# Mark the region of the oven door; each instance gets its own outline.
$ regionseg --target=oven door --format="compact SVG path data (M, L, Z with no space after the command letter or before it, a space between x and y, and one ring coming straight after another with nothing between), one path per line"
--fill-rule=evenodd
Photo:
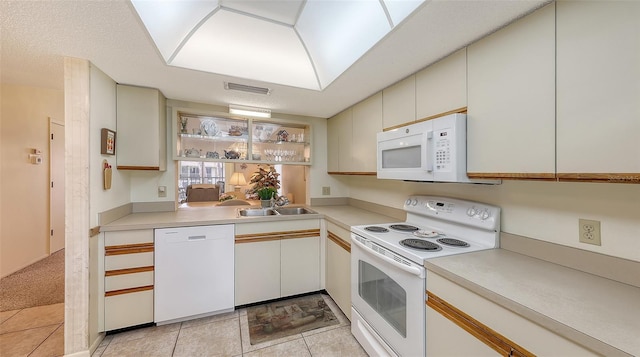
M389 352L388 347L396 354L402 356L423 356L425 352L425 268L399 256L361 236L352 233L351 259L352 307L356 314L352 318L352 333L370 355L381 355L380 345ZM358 321L360 317L365 321Z

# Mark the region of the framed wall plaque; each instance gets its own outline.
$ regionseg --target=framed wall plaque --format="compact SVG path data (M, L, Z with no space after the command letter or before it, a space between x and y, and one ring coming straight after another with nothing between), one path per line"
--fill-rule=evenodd
M110 155L115 155L116 132L102 127L101 132L101 154Z

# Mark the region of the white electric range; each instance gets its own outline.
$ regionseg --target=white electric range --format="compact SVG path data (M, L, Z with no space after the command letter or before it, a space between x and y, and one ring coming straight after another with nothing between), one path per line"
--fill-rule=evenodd
M405 201L404 208L408 216L404 222L355 226L351 228L352 332L366 351L371 355L425 356L425 309L426 289L424 261L428 259L495 248L499 247L500 217L500 208L487 204L450 198L430 196L411 196Z

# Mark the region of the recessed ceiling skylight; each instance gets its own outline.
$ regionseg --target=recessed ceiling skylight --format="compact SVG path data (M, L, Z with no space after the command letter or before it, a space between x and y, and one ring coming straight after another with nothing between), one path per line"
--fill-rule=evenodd
M328 86L371 48L424 2L424 0L290 0L282 1L258 0L166 0L162 1L132 0L133 5L165 61L168 65L308 89L321 90Z

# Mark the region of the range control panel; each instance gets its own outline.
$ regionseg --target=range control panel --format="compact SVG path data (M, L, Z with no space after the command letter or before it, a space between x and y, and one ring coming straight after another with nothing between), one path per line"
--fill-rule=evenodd
M450 198L431 196L416 196L418 195L407 198L404 205L404 209L409 214L419 216L439 218L485 229L497 230L500 226L500 207L477 202Z

